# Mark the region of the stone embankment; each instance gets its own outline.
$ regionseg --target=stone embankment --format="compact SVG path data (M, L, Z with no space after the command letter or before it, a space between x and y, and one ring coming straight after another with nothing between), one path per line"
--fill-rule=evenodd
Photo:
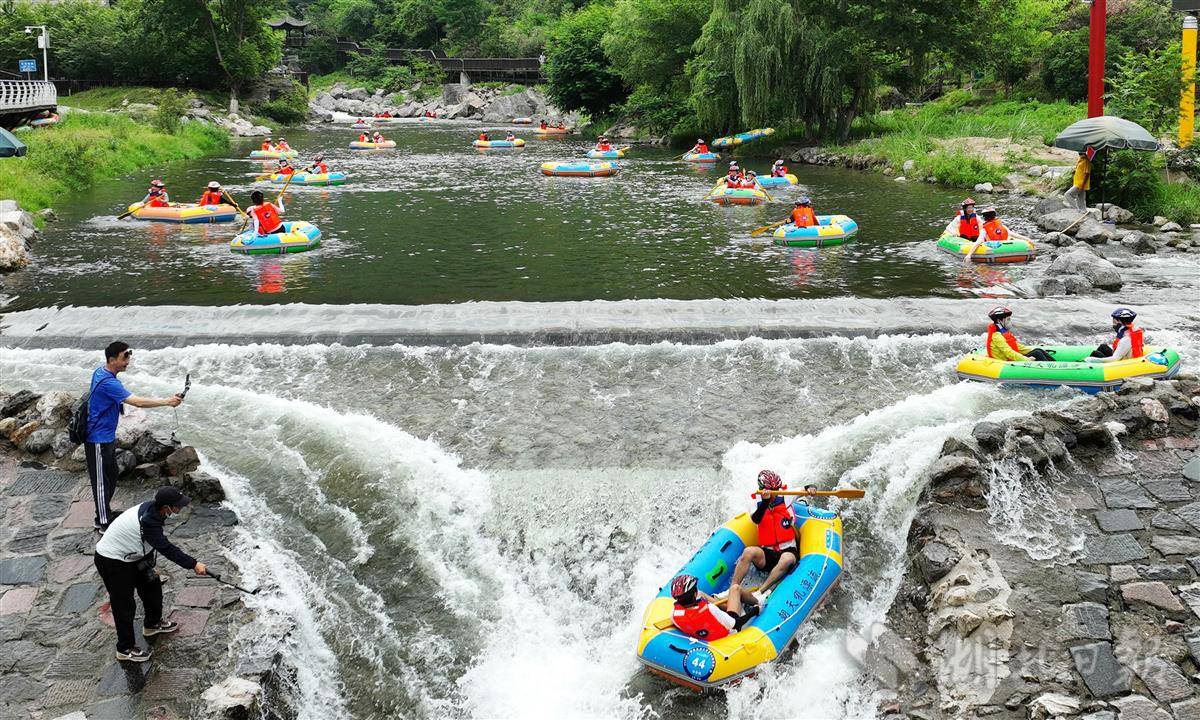
M139 642L154 650L150 663L119 663L114 657L115 633L107 596L92 559L98 536L92 528L94 509L81 448L70 442L65 428L77 398L66 393L0 392L0 506L4 519L0 539L0 718L83 720L172 719L194 717L248 717L273 681L273 656L230 653L236 635L254 619L239 591L187 572L160 558L157 569L164 578L164 616L179 623L180 631L146 640L139 635ZM200 468L195 449L146 429L146 414L132 409L123 420L118 437L118 460L122 473L112 506L126 509L149 499L161 484L175 484L194 499L181 522L167 524L171 540L230 580L237 582L229 557L237 516L223 504L222 484Z
M909 533L910 566L885 627L872 629L867 663L892 694L880 707L884 717L929 720L941 718L1079 718L1083 720L1194 720L1200 717L1200 552L1200 379L1192 375L1169 381L1133 381L1117 392L1085 397L1029 415L978 423L969 436L946 441Z
M30 213L22 210L14 200L0 200L0 272L16 270L25 267L30 262L30 245L39 238L40 234L34 222L34 216ZM46 220L54 217L52 212L43 211L42 215Z
M373 93L362 87L351 88L339 82L327 91L318 93L310 103L310 116L332 122L334 112L357 117L368 117L384 111L401 118L420 117L431 111L439 118L452 120L467 119L490 123L507 123L518 117L527 117L556 122L560 120L573 127L578 121L578 113L564 113L553 107L538 89L516 85L500 88L473 86L455 83L442 85L439 92L429 95L419 84L405 91L386 93L380 88Z

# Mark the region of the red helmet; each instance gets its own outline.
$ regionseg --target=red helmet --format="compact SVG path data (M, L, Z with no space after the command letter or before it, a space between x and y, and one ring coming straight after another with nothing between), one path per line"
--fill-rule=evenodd
M779 475L772 471L764 469L758 475L758 482L760 489L771 490L780 490L784 488L783 482Z
M696 577L686 574L675 577L671 584L671 596L676 599L684 596L693 595L697 588L697 581Z

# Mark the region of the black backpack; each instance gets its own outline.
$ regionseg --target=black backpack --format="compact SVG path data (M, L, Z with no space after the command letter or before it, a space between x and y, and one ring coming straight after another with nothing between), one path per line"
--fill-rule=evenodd
M72 414L67 428L69 440L76 444L84 444L88 433L89 405L90 395L95 387L94 381L88 392L83 395Z

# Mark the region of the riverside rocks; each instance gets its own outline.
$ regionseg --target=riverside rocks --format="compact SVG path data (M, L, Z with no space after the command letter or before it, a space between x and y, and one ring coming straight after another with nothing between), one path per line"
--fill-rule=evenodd
M492 123L507 123L516 117L535 117L557 122L561 120L571 126L578 122L578 113L564 113L550 105L536 88L511 85L505 88L480 87L454 83L441 85L441 94L429 97L419 85L404 91L386 94L381 91L371 94L361 87L350 88L343 83L338 83L325 92L318 93L310 103L310 111L322 113L341 113L352 116L367 117L386 111L399 118L420 117L431 111L440 119L469 119Z
M1080 398L1028 415L980 423L967 435L946 440L908 535L911 564L887 621L913 639L920 666L889 682L888 704L902 716L930 718L1006 718L1067 717L1184 720L1200 709L1200 576L1200 477L1182 470L1196 461L1200 420L1200 378L1184 374L1171 381L1131 383L1116 392ZM1014 494L1027 495L1018 527L1006 515Z
M40 236L31 214L21 210L15 200L0 200L0 272L15 270L26 266L30 260L29 245Z

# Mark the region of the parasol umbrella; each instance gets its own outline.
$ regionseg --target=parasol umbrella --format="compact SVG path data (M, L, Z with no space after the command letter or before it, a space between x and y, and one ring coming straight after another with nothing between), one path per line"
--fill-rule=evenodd
M1107 149L1131 149L1153 151L1159 150L1159 143L1150 132L1136 123L1114 116L1099 116L1076 122L1066 128L1054 139L1053 146L1083 153L1089 145L1097 151Z
M24 156L27 151L27 146L6 129L0 127L0 157Z

